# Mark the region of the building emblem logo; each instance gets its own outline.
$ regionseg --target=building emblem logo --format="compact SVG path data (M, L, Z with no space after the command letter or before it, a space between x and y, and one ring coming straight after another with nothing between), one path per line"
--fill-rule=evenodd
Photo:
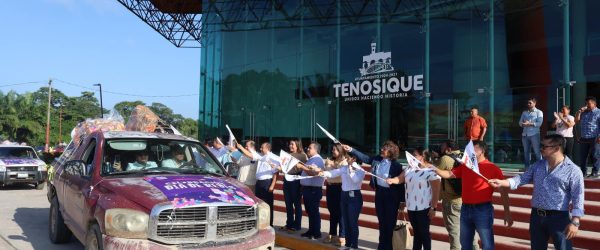
M359 71L362 76L393 71L394 69L391 63L391 52L376 52L377 47L377 43L371 43L371 54L363 56L362 68L359 68Z
M392 65L391 56L391 52L377 52L377 43L371 43L371 49L370 54L363 56L362 66L359 70L360 75L351 81L337 83L332 85L335 98L341 98L345 101L360 101L408 97L410 93L423 90L423 74L410 75L405 72L397 72Z

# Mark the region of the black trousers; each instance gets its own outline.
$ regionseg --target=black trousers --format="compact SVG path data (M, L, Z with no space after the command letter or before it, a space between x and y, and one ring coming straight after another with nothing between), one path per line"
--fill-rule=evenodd
M287 218L285 227L294 229L299 230L301 229L302 213L301 201L302 195L300 180L290 181L284 180L283 186L283 190L286 208L286 212Z
M375 193L375 205L379 226L379 239L378 250L392 250L392 240L393 230L396 225L398 212L400 201L401 193L396 189L382 187L378 186Z
M273 179L269 179L265 180L257 180L256 185L255 195L262 200L267 203L270 207L270 224L272 227L273 223L273 212L274 196L272 192L269 192L269 188L271 184L272 180Z
M413 246L413 250L418 250L422 249L427 250L431 250L431 244L430 223L430 219L428 215L430 209L428 208L424 210L414 211L408 210L409 219L414 231Z
M341 219L341 207L340 209L341 201L341 191L342 193L341 183L339 184L333 184L327 185L326 194L326 201L328 210L330 214L330 224L329 235L336 236L343 238L345 237L345 227L344 223ZM338 224L339 226L339 235L338 232Z

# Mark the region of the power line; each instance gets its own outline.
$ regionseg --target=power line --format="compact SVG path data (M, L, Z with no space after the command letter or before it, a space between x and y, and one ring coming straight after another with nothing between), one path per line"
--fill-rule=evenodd
M0 85L0 87L6 87L15 86L31 84L45 84L48 82L42 81L31 81L33 82L28 82L18 83L8 84Z
M103 90L104 93L108 93L116 95L128 96L135 97L159 98L171 98L184 97L195 96L199 96L199 94L195 93L196 94L191 94L169 95L147 95L133 94L113 91ZM54 78L53 81L54 80L58 82L73 86L74 86L95 92L99 91L97 89L74 83Z

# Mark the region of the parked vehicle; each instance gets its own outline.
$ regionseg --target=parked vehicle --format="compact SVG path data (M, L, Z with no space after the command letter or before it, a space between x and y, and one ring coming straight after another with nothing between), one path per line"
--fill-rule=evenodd
M36 188L40 190L44 188L47 175L47 171L46 164L38 156L34 149L30 146L16 145L12 145L0 145L0 184L1 186L20 183L34 184Z
M49 235L52 242L57 243L67 242L72 234L89 249L273 249L275 237L274 229L269 226L270 218L269 206L254 196L246 186L229 176L225 169L206 148L194 139L179 135L128 131L114 132L96 131L85 137L72 153L66 150L64 155L69 159L58 159L54 172L54 177L48 187L48 198L51 203L49 218Z

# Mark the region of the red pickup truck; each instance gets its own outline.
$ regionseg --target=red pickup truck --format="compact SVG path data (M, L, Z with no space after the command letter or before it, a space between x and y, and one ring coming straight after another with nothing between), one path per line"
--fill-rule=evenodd
M68 159L61 159L48 186L48 198L51 203L49 218L49 235L52 242L57 243L68 242L72 234L89 249L273 249L275 237L274 229L269 226L270 206L254 196L242 183L230 177L226 170L204 146L194 139L179 135L125 131L121 132L103 132L97 131L83 138L81 144L66 154Z

